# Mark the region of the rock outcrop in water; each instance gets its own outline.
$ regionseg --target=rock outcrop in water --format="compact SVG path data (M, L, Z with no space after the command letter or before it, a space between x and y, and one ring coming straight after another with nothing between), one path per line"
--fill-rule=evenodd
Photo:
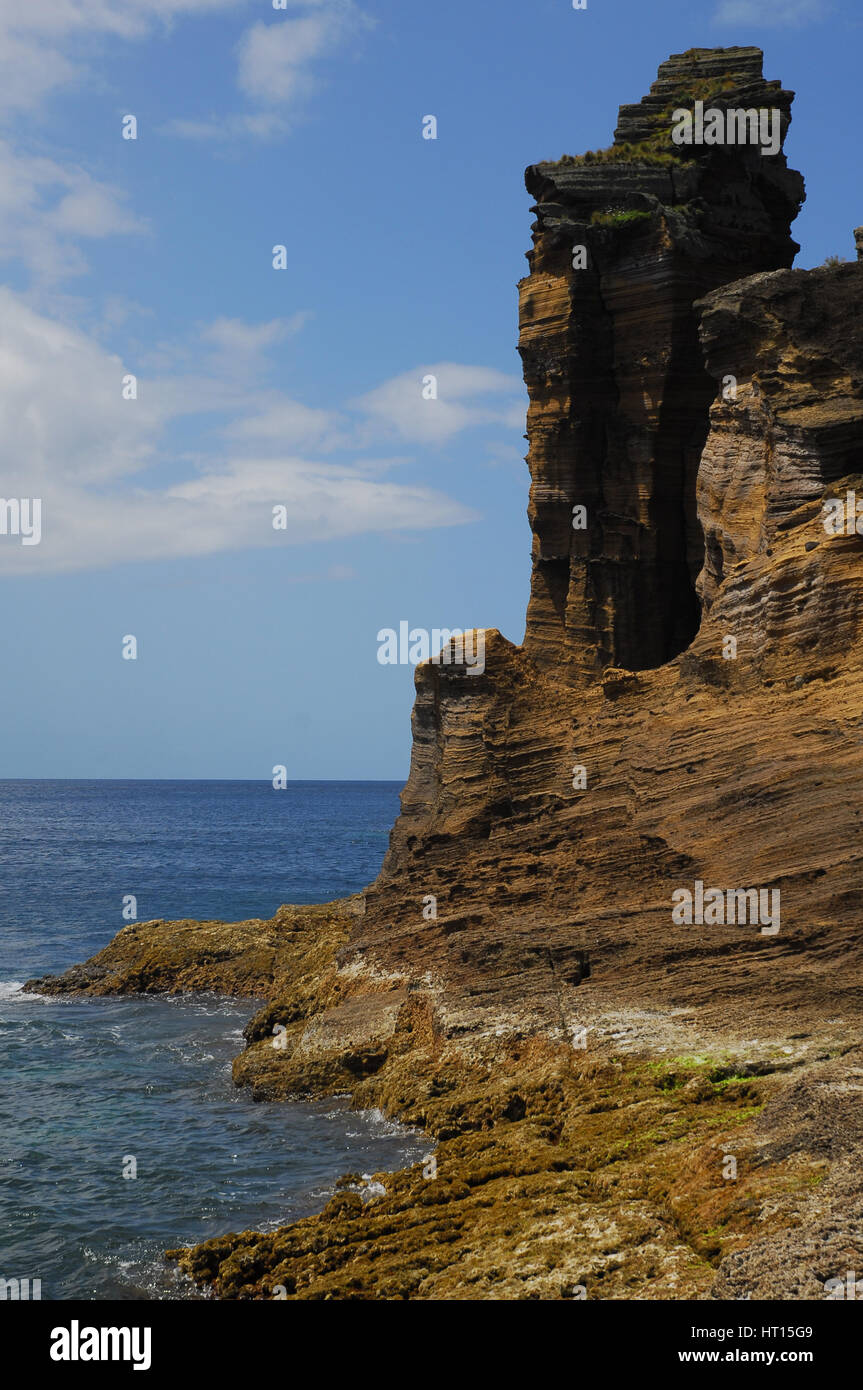
M823 1298L825 1280L863 1266L860 862L863 857L863 536L824 528L824 502L863 489L863 262L795 271L789 228L804 192L783 158L752 147L675 147L668 135L672 110L698 99L716 107L779 107L786 130L792 95L762 78L758 49L702 50L672 58L641 105L624 107L611 150L531 167L526 180L538 206L530 273L521 286L521 348L528 387L534 573L523 648L488 629L482 675L428 662L417 669L411 769L382 873L361 898L316 909L281 909L271 923L206 924L204 960L189 924L140 924L75 973L36 985L47 992L217 987L266 993L234 1073L261 1100L345 1090L436 1137L436 1164L381 1178L387 1193L368 1201L349 1182L320 1216L267 1235L246 1231L176 1254L185 1270L224 1297L288 1297ZM675 922L671 895L700 884L782 901L775 920Z

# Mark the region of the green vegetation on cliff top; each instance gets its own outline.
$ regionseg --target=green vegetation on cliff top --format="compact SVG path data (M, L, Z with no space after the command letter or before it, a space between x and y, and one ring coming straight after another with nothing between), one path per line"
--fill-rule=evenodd
M661 110L650 115L655 127L647 139L639 142L621 142L597 151L590 150L580 155L564 155L555 163L565 166L578 166L621 162L664 166L687 161L687 147L674 145L671 139L672 115L677 108L693 104L697 100L710 101L722 93L733 90L738 84L737 79L729 72L717 78L692 81L677 88Z

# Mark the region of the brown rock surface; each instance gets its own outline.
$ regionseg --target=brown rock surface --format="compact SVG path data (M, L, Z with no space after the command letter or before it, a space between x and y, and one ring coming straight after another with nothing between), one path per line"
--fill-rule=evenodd
M316 979L337 948L347 939L351 922L363 909L361 896L310 907L281 906L273 919L237 923L159 920L129 924L96 957L59 975L28 981L24 989L49 995L78 994L97 996L137 993L211 991L238 997L271 996L289 983L296 993L307 977Z
M787 171L784 155L764 156L756 146L675 145L670 137L672 112L702 99L709 108L776 108L785 137L793 94L762 78L760 49L693 50L667 61L642 104L623 107L610 150L533 166L526 172L526 186L537 202L529 275L520 285L520 348L530 399L528 420L533 572L524 649L539 666L584 683L609 664L633 669L658 666L685 649L699 625L694 585L704 553L694 496L713 387L698 350L695 302L704 292L757 271L789 266L798 248L788 232L804 196L801 175ZM587 508L586 528L573 530L574 506ZM586 267L573 268L574 246L586 251Z
M436 1137L437 1179L416 1169L383 1178L383 1198L344 1189L321 1215L268 1235L246 1231L177 1254L184 1269L225 1297L287 1297L552 1298L823 1297L824 1281L863 1265L860 1109L863 664L859 651L863 538L824 530L822 502L863 484L863 263L795 272L788 227L803 193L799 177L753 148L668 152L669 110L699 94L735 105L790 105L790 94L762 80L758 49L701 51L670 60L645 102L623 109L613 152L528 170L539 211L530 274L522 286L522 352L528 384L534 575L523 649L489 628L482 675L428 662L417 668L411 769L381 874L359 902L280 911L270 923L151 925L122 933L103 954L43 988L98 992L205 987L266 994L234 1073L260 1099L345 1090ZM769 936L757 924L675 925L671 894L700 880L709 888L779 890L782 924ZM572 241L588 245L588 270L571 269ZM574 504L587 506L588 530L571 530Z

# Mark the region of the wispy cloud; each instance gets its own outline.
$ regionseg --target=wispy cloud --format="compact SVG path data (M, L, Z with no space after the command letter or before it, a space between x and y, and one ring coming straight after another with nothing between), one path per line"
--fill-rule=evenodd
M252 109L187 118L173 118L161 127L164 132L197 141L229 141L243 138L274 139L289 132L298 112L321 82L321 63L345 49L348 41L373 24L369 17L351 0L286 0L283 14L268 21L258 20L243 33L237 46L237 88Z
M0 0L0 115L18 110L36 111L56 90L92 81L99 47L108 41L139 42L159 33L178 20L234 11L240 16L252 9L253 0ZM278 11L266 6L271 18L252 22L236 43L236 85L245 104L243 110L192 113L164 121L159 128L164 132L192 140L227 141L243 138L270 140L286 134L301 105L320 81L321 65L374 22L351 0L288 0Z
M350 442L336 412L306 406L298 401L279 398L270 402L262 401L257 412L232 422L225 431L230 438L256 441L258 449L265 446L278 449L286 446L294 448L312 448L319 452L327 452Z
M16 152L7 141L0 140L0 259L21 261L41 280L53 281L85 271L87 262L76 241L146 231L146 224L128 209L124 193L91 177L84 169L62 165L49 158Z
M716 23L726 25L754 25L762 27L799 27L825 18L835 9L832 0L721 0L713 17Z
M394 377L352 403L380 433L419 443L440 443L469 427L493 424L524 428L524 388L520 379L493 369L447 362L417 368Z
M197 330L186 344L163 348L167 371L140 375L137 400L124 400L121 388L129 366L82 330L37 312L17 292L0 288L0 471L6 496L42 497L45 530L40 546L23 547L7 536L0 545L0 573L17 574L71 571L132 561L337 539L364 533L423 530L475 520L475 512L437 489L386 476L405 459L387 455L394 440L434 443L481 422L507 425L517 407L522 429L523 406L511 395L514 379L485 368L449 363L439 365L440 383L454 398L422 402L418 373L412 371L333 411L314 408L258 385L259 372L247 373L243 364L265 364L267 352L300 326L288 318L255 325L223 317ZM170 443L171 429L184 415L198 418L195 456ZM404 401L402 382L409 379L424 406L443 409L442 423L433 428ZM286 528L273 528L273 506L285 507Z
M271 23L258 22L246 31L239 44L237 84L240 90L254 101L275 105L291 102L308 93L312 80L309 64L340 42L346 27L345 12L319 7L317 12L299 18L285 19Z
M90 68L90 53L94 40L109 38L139 40L179 18L248 7L249 0L0 0L0 109L34 109L57 88L86 81Z
M271 348L299 334L312 316L310 311L301 310L286 318L277 318L261 324L250 324L240 319L222 316L200 329L200 340L214 351L227 359L232 369L239 359L247 364L267 353Z
M172 118L159 126L159 132L192 141L205 142L230 142L247 138L268 141L287 134L290 129L290 123L282 113L274 110L260 112L245 112L220 115L213 113L206 117L195 119Z

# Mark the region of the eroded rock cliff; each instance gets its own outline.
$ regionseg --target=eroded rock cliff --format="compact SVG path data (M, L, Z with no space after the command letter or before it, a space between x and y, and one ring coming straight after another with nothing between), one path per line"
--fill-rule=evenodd
M639 105L622 107L613 145L605 151L529 167L525 182L537 205L529 275L520 285L520 348L530 399L528 420L533 573L524 649L541 668L591 682L606 665L638 669L659 666L687 647L699 624L695 585L704 552L696 505L696 477L715 385L705 371L698 347L694 301L709 290L755 272L790 266L798 248L788 231L804 197L802 177L788 170L782 152L767 157L757 145L676 145L671 138L672 114L702 100L709 109L774 109L785 139L793 94L762 78L762 53L752 48L689 52L663 63L649 94ZM573 507L586 508L586 527L574 528Z

